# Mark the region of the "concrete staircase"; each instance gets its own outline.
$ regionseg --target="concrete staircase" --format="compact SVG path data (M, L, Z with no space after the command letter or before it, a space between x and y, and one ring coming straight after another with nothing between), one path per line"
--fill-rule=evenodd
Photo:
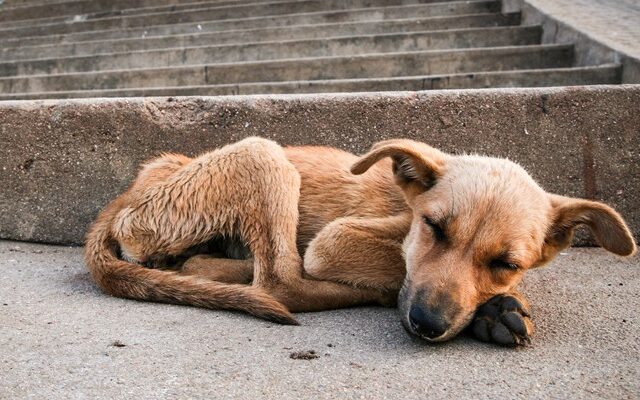
M410 0L175 0L82 0L70 1L6 0L0 7L0 100L18 99L145 96L259 94L417 90L467 88L556 86L621 83L620 64L606 62L587 65L577 62L573 44L542 44L543 29L538 25L522 25L520 13L502 13L502 2L489 0L456 1Z

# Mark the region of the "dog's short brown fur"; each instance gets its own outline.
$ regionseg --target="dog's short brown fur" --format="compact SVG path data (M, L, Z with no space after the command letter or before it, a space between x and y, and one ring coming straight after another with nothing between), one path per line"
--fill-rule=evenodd
M574 228L581 223L589 227L598 242L609 251L626 257L637 250L628 227L615 211L602 203L547 194L517 165L506 160L476 156L453 156L412 140L381 141L360 158L340 150L323 147L282 147L262 138L249 138L194 158L169 153L145 164L129 189L106 207L88 232L85 255L91 275L106 292L120 297L243 311L278 322L296 323L290 312L323 310L367 303L394 304L397 298L402 321L408 331L433 342L451 338L469 324L480 339L505 344L517 344L528 340L532 327L525 299L514 290L526 270L543 265L570 244Z

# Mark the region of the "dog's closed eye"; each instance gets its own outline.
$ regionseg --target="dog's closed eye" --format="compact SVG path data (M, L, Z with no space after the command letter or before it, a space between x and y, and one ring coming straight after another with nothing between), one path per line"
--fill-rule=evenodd
M440 242L445 241L447 239L445 231L441 224L438 223L434 221L430 218L426 216L423 216L423 220L425 224L429 226L432 230L434 234L435 239Z
M489 262L489 267L493 269L500 270L505 270L516 271L520 268L517 264L503 260L504 259L494 259Z

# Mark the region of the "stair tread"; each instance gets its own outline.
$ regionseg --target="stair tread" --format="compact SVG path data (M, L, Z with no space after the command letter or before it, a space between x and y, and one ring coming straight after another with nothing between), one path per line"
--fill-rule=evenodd
M0 94L0 99L31 98L52 98L56 96L67 98L75 95L79 97L97 97L84 95L98 94L110 97L125 94L129 96L145 96L156 91L175 91L183 93L200 89L249 88L257 86L288 87L298 85L310 85L317 86L347 83L360 83L393 82L447 79L462 77L486 77L506 75L517 75L563 73L568 77L581 72L607 72L616 71L621 68L621 64L611 63L602 65L561 68L527 69L523 69L504 71L482 71L451 74L441 74L393 77L310 80L303 80L267 82L232 83L208 85L139 87L129 88L56 91L25 93L10 93ZM159 94L156 96L175 96L170 94ZM189 96L189 94L180 94L176 96ZM620 83L618 82L605 82L609 83Z

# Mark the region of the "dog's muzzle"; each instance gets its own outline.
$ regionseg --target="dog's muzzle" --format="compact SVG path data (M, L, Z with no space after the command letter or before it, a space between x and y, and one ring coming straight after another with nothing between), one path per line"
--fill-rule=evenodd
M449 325L437 310L430 310L420 305L415 304L409 309L408 320L410 330L412 333L430 341L438 341L439 338L444 336L449 327Z

